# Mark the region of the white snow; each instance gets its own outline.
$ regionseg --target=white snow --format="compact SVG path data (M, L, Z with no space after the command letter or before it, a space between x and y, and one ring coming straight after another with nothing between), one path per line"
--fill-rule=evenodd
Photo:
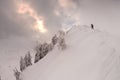
M67 45L67 47L66 49L62 51L57 48L57 46L42 59L37 63L26 69L22 74L23 80L120 80L120 39L116 37L113 35L109 35L109 33L100 31L98 30L93 30L88 26L75 26L67 33L65 37Z

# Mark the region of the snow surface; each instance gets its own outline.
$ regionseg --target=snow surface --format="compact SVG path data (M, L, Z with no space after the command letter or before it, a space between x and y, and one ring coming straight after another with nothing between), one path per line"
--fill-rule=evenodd
M88 26L76 26L71 29L69 29L69 31L65 36L67 47L66 49L62 51L57 48L57 46L42 59L37 63L27 68L22 74L22 76L23 80L120 80L120 39L116 37L113 35L109 35L109 33L100 31L98 30L93 30Z

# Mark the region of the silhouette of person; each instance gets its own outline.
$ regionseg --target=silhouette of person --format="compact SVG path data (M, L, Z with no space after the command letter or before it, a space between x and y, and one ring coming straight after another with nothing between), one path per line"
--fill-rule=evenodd
M94 25L92 24L91 23L91 28L94 29Z

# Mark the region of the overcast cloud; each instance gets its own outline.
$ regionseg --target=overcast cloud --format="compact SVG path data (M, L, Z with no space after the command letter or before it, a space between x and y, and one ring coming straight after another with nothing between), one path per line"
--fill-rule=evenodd
M63 24L76 24L90 25L92 22L96 27L98 29L103 29L101 30L111 31L116 34L119 34L120 26L119 20L120 22L120 10L119 12L120 6L120 1L118 0L26 0L26 2L30 4L33 9L37 12L37 14L43 17L44 17L45 27L48 29L49 33L53 33L55 32L63 26ZM14 0L0 0L0 38L3 38L13 36L33 36L39 34L33 31L29 24L30 20L30 18L26 20L22 16L17 14L15 10L16 10L16 6L14 2ZM47 34L42 34L41 32L41 35L49 35Z

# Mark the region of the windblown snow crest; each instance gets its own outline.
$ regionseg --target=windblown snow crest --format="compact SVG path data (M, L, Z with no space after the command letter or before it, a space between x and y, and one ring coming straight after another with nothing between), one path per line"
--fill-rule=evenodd
M120 80L120 44L119 39L114 37L114 36L109 35L108 33L97 30L94 30L92 29L88 26L75 26L71 28L70 28L67 30L65 35L66 45L67 45L65 50L60 50L56 47L50 52L41 60L37 63L31 66L24 71L23 70L22 76L23 80Z

